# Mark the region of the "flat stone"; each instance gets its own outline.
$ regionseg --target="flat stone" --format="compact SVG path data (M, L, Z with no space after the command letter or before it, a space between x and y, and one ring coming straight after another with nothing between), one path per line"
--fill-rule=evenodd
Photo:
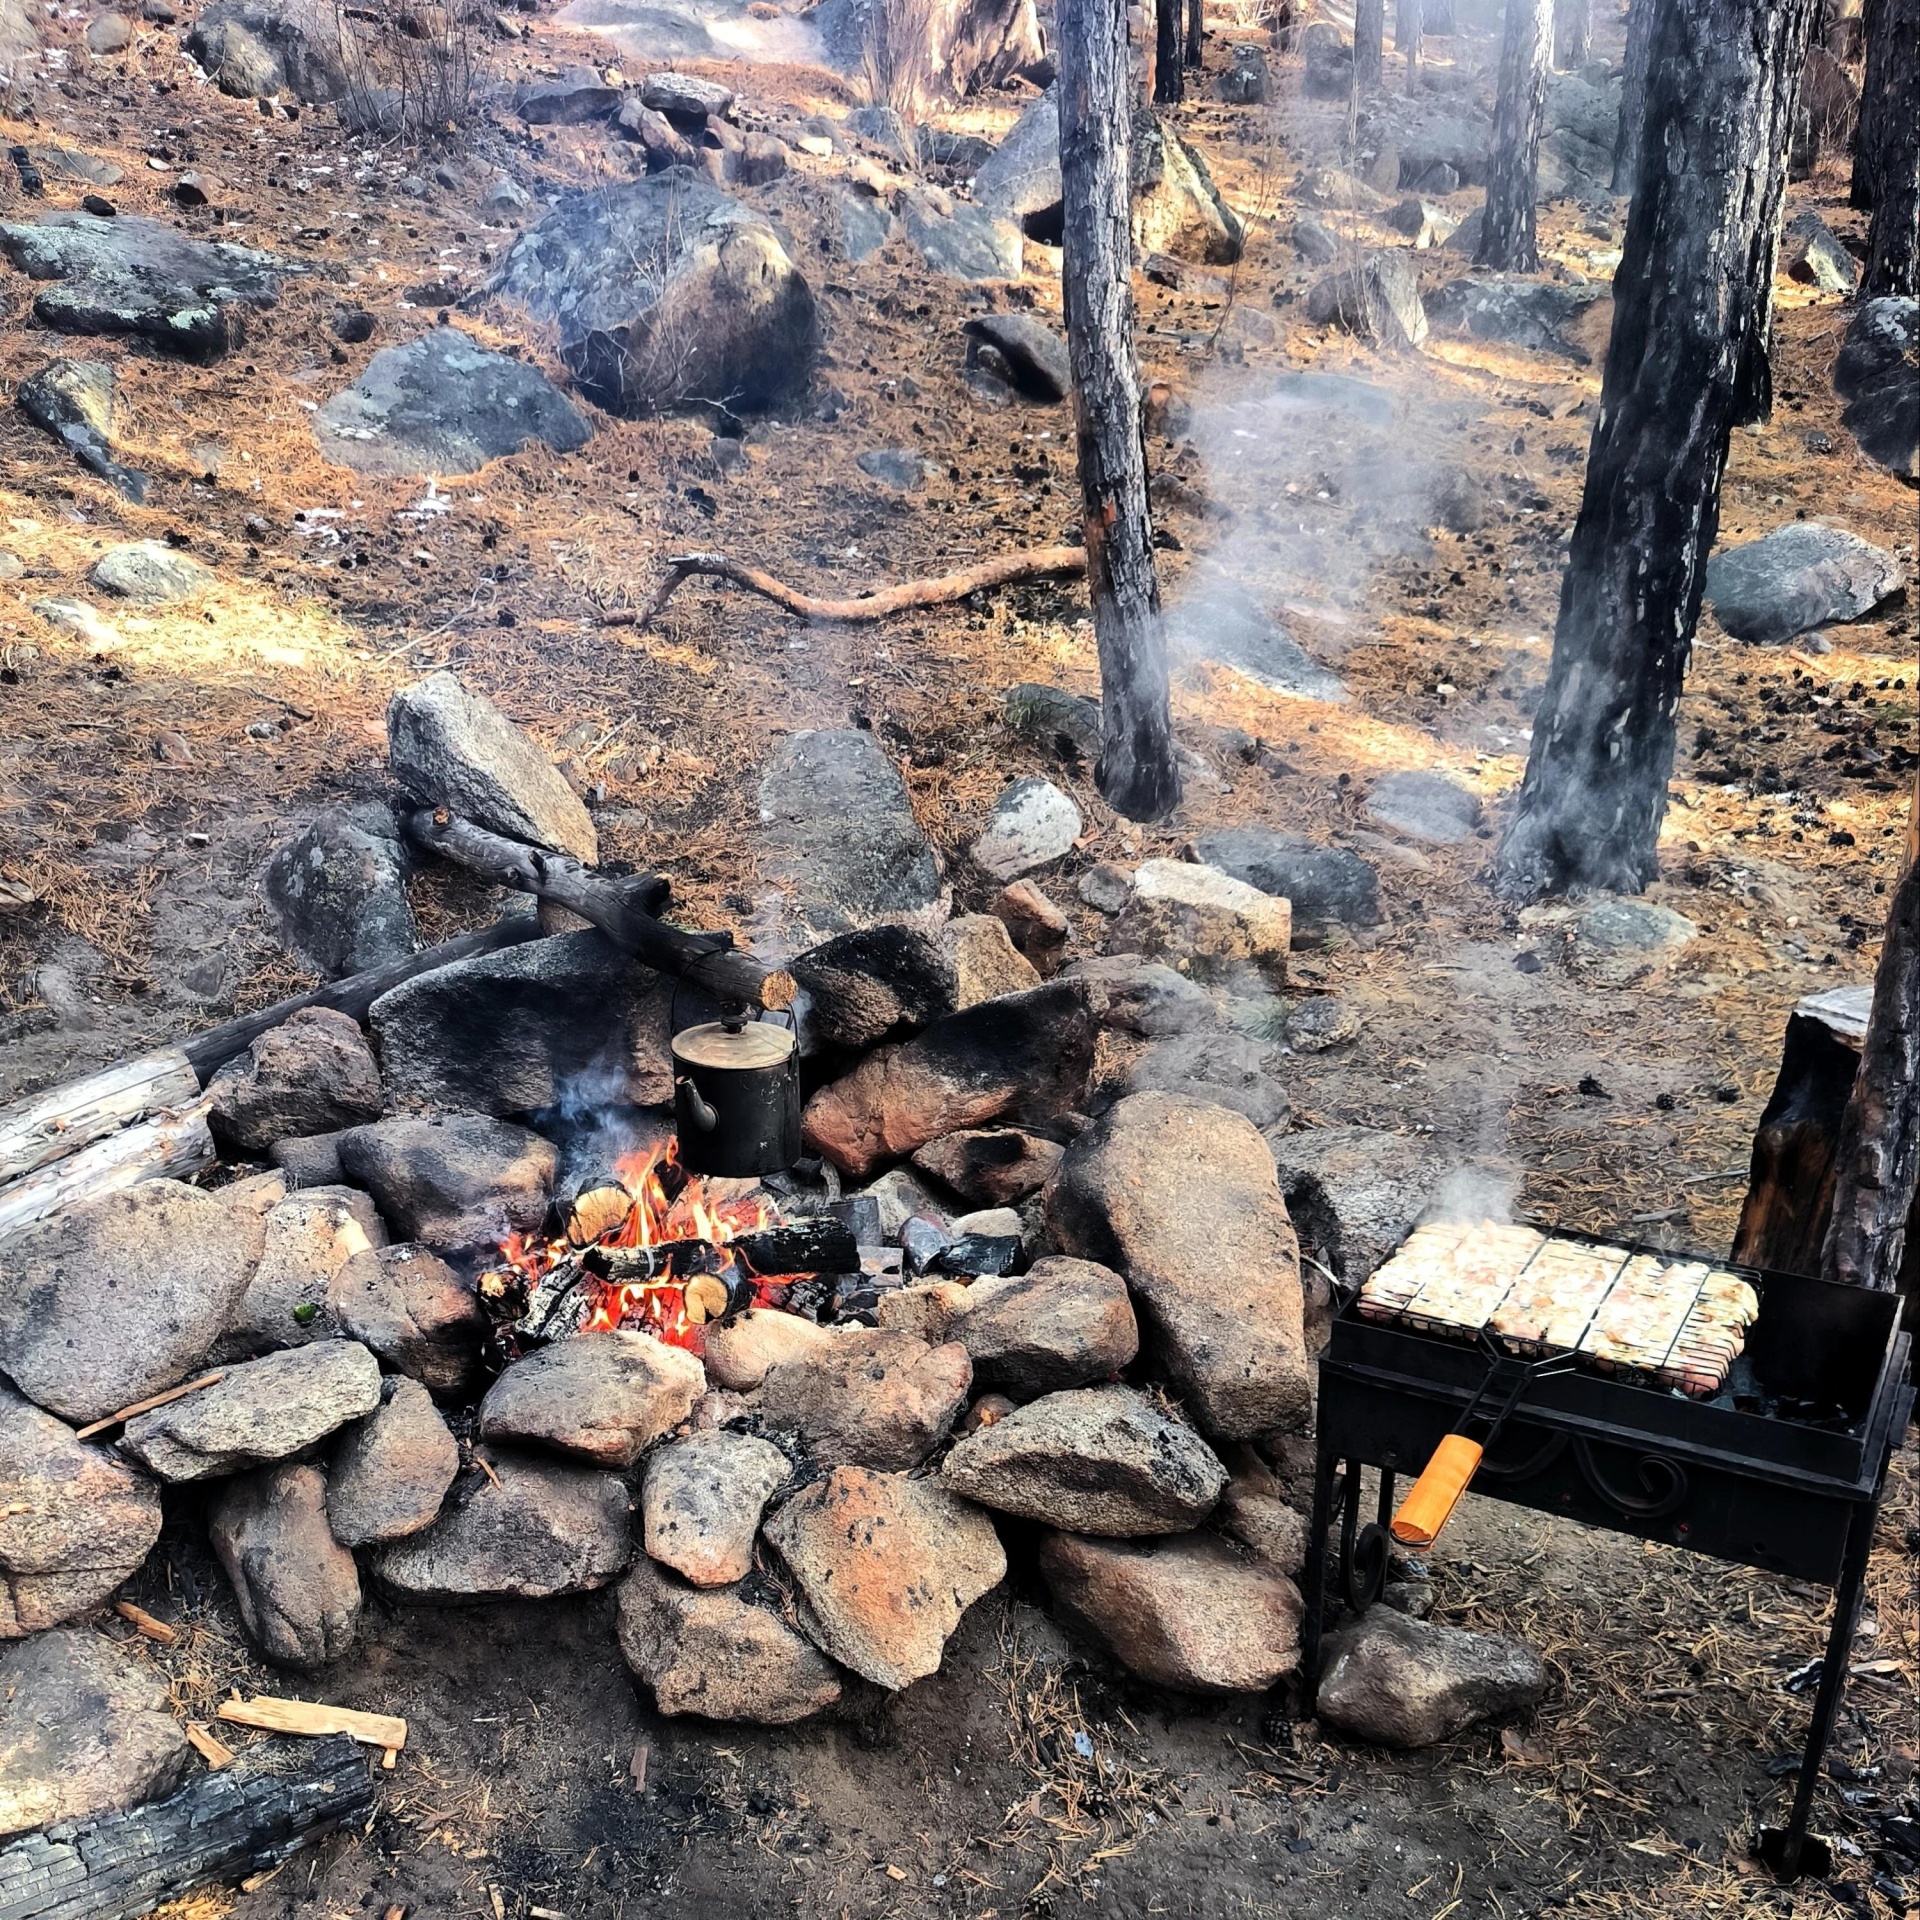
M903 1333L848 1327L835 1332L831 1340L769 1366L760 1390L759 1413L766 1431L798 1433L812 1458L825 1465L848 1464L901 1473L920 1464L945 1434L967 1401L973 1373L965 1348L951 1343L933 1346Z
M479 1410L479 1433L488 1440L546 1445L596 1465L625 1470L656 1440L686 1420L707 1386L704 1370L694 1355L642 1333L620 1329L574 1335L515 1360L490 1388Z
M1339 328L1390 351L1416 351L1428 337L1429 321L1420 293L1418 269L1403 249L1389 249L1367 252L1357 265L1338 270L1310 288L1302 306L1311 324Z
M1444 773L1422 770L1387 773L1374 781L1366 800L1366 813L1377 823L1409 837L1431 844L1455 844L1469 839L1482 819L1481 802L1471 791Z
M1085 871L1077 882L1076 893L1083 903L1106 915L1118 913L1131 895L1132 874L1130 870L1111 862L1099 862Z
M643 1558L621 1584L617 1631L622 1654L631 1672L651 1690L656 1710L664 1716L696 1715L714 1721L786 1726L832 1707L842 1694L841 1670L775 1613L732 1589L701 1591Z
M537 368L520 359L486 350L460 329L441 326L408 343L378 352L355 382L322 405L313 418L314 438L327 458L358 473L379 476L471 474L491 461L537 443L563 454L583 448L593 433L588 422Z
M1543 1699L1548 1683L1547 1669L1533 1650L1518 1641L1413 1619L1391 1608L1374 1607L1355 1623L1331 1635L1318 1691L1317 1712L1325 1724L1375 1744L1398 1748L1428 1747L1486 1718L1524 1711Z
M1325 266L1338 257L1341 247L1340 239L1326 223L1311 213L1302 213L1293 221L1289 237L1296 252L1309 266Z
M351 1200L336 1192L306 1190L281 1200L267 1212L261 1255L240 1305L207 1356L214 1365L305 1344L331 1331L326 1308L332 1284L347 1263L386 1241L385 1230L366 1195L355 1192Z
M540 1136L498 1120L454 1114L438 1119L393 1119L350 1130L339 1139L339 1161L350 1180L370 1191L397 1238L443 1248L495 1247L512 1231L534 1232L544 1220L558 1164L557 1149Z
M903 779L871 733L860 729L806 731L788 736L774 752L759 786L763 874L784 892L789 923L817 939L892 919L932 930L945 921L945 895L939 861L915 819Z
M419 975L375 999L368 1013L388 1087L401 1097L444 1108L503 1115L532 1111L582 1098L595 1104L662 1104L672 1099L673 1080L667 1033L671 983L622 952L597 928L529 940Z
M1009 312L979 315L964 322L962 331L972 340L994 347L1011 370L1015 389L1029 399L1051 404L1063 400L1072 390L1072 377L1066 340L1028 313Z
M1132 1387L1108 1386L1048 1394L954 1444L941 1469L943 1484L979 1504L1052 1527L1101 1536L1128 1537L1176 1533L1192 1527L1212 1510L1228 1482L1225 1467L1192 1429L1169 1418Z
M313 1669L345 1654L354 1640L362 1597L356 1561L328 1529L328 1481L319 1467L284 1463L231 1481L222 1491L209 1516L209 1540L232 1585L246 1635L272 1663L298 1669Z
M577 126L611 118L623 102L622 88L606 84L594 68L573 68L553 79L538 79L516 90L513 110L529 125Z
M1205 1693L1264 1691L1299 1667L1302 1601L1293 1581L1269 1567L1245 1560L1212 1534L1184 1534L1142 1543L1056 1534L1046 1536L1038 1560L1056 1609L1073 1627L1105 1647L1130 1671L1158 1686Z
M487 290L519 306L556 340L557 351L589 399L615 413L632 414L722 399L736 411L765 408L800 395L811 381L819 334L814 295L772 224L744 203L678 168L623 184L567 192L510 249Z
M119 545L109 549L93 567L88 576L93 585L120 598L156 604L189 598L209 590L216 582L212 570L188 554L155 539Z
M816 1092L803 1111L803 1138L853 1179L865 1178L887 1159L903 1157L944 1134L1007 1119L1041 1123L1083 1106L1092 1067L1096 1029L1089 992L1083 984L1057 982L962 1009L903 1042L871 1052L850 1073Z
M1292 933L1289 905L1214 868L1168 859L1144 861L1134 874L1133 895L1114 923L1112 941L1117 949L1165 961L1183 971L1214 977L1242 966L1257 966L1282 979Z
M976 1205L1011 1206L1040 1188L1058 1165L1064 1151L1056 1142L1018 1128L967 1130L950 1134L919 1149L913 1157L914 1166Z
M1071 1145L1047 1197L1047 1226L1054 1244L1064 1251L1112 1267L1125 1275L1141 1314L1147 1349L1180 1389L1205 1429L1229 1439L1303 1427L1310 1412L1310 1377L1304 1342L1298 1248L1266 1143L1251 1121L1224 1108L1157 1090L1128 1095Z
M1599 284L1577 285L1504 274L1479 274L1451 280L1426 298L1426 312L1434 327L1444 334L1496 342L1539 353L1554 353L1584 365L1591 357L1573 331L1607 292Z
M193 1751L170 1708L166 1678L152 1665L134 1658L98 1633L84 1628L40 1632L0 1654L0 1839L59 1823L126 1810L174 1791L194 1764Z
M644 105L654 111L695 120L726 117L734 104L735 94L722 84L698 75L679 72L655 72L645 76L640 85L640 96Z
M1906 584L1895 556L1844 530L1811 522L1786 524L1757 540L1718 551L1708 560L1705 591L1720 625L1737 638L1757 644L1781 644L1825 626L1860 619Z
M1200 1032L1156 1042L1137 1059L1127 1079L1128 1091L1164 1090L1238 1111L1263 1130L1282 1127L1290 1117L1290 1104L1279 1077L1285 1058L1279 1046L1232 1032Z
M901 221L929 271L960 282L1018 280L1024 267L1024 246L1020 227L979 205L949 198L934 191L904 191L896 204Z
M805 1357L826 1347L836 1336L830 1330L800 1316L777 1309L750 1308L709 1330L704 1353L706 1372L715 1385L739 1393L755 1393L764 1383L768 1370L776 1364Z
M1199 837L1195 846L1201 860L1239 880L1290 902L1294 938L1321 937L1334 926L1357 927L1377 925L1381 919L1376 869L1351 850L1321 845L1304 835L1254 828L1223 830Z
M1073 961L1063 970L1062 979L1083 980L1104 1004L1101 1023L1112 1030L1158 1039L1217 1024L1220 1009L1206 990L1169 966L1144 960L1134 955L1116 955Z
M334 1448L326 1485L326 1516L333 1537L344 1547L360 1547L416 1534L435 1520L459 1471L459 1448L424 1385L400 1375L383 1381L381 1405L375 1412L343 1429Z
M856 466L865 474L900 492L919 491L925 484L931 466L925 457L911 449L885 448L865 451L856 456Z
M1627 899L1600 899L1583 908L1575 924L1579 946L1605 956L1659 954L1675 951L1697 937L1699 927L1685 916L1654 903Z
M587 810L541 749L489 700L467 688L453 673L442 670L394 695L387 712L390 770L400 788L421 806L443 808L493 831L572 854L590 864L598 859L597 835Z
M42 324L57 331L93 334L139 334L182 354L220 354L243 337L242 310L276 305L282 275L298 269L272 255L229 243L195 240L158 221L131 214L105 219L84 213L49 214L34 224L0 225L0 250L39 286L32 309Z
M1338 675L1321 664L1245 590L1226 577L1208 572L1191 584L1167 614L1168 643L1177 653L1230 666L1259 684L1294 697L1341 705L1348 699L1348 690Z
M379 1066L357 1023L344 1013L318 1007L302 1009L258 1037L244 1053L220 1068L209 1084L209 1125L224 1146L256 1157L282 1137L338 1131L379 1119L385 1105Z
M0 1367L35 1403L77 1424L89 1423L181 1381L199 1364L241 1300L251 1275L253 1237L218 1198L170 1180L153 1180L67 1209L8 1238L5 1250L7 1285L0 1289Z
M472 1286L423 1245L374 1246L346 1261L329 1283L326 1299L327 1315L344 1333L368 1346L382 1362L423 1385L432 1394L455 1401L470 1397L482 1377L482 1347L490 1327Z
M947 924L946 935L956 969L956 1011L1040 987L1041 975L1031 960L1017 950L1006 922L993 914L970 914L957 917Z
M967 1608L1005 1577L1006 1558L992 1523L981 1510L929 1482L841 1465L787 1502L770 1517L763 1531L807 1604L801 1621L810 1638L834 1659L880 1687L898 1691L937 1670L947 1641Z
M1002 884L1063 858L1071 852L1083 829L1082 814L1071 798L1052 783L1038 778L1018 781L1001 792L985 830L974 842L971 851L974 862L991 879Z
M405 885L406 869L402 851L393 832L373 833L343 810L329 809L271 856L261 886L285 946L300 963L329 978L338 978L410 956L417 943L417 929Z
M871 258L893 237L896 222L889 206L869 193L850 186L836 185L828 188L827 201L841 252L849 262L857 264Z
M159 1487L108 1450L77 1442L72 1429L0 1382L0 1641L36 1633L97 1606L140 1566L157 1539L162 1521Z
M940 1338L959 1342L972 1358L975 1388L988 1387L1022 1400L1111 1378L1135 1359L1139 1346L1139 1329L1124 1281L1108 1268L1069 1256L1040 1258L1024 1275L984 1276L956 1292L951 1311L944 1316Z
M793 1467L777 1446L753 1434L719 1430L695 1433L657 1449L648 1459L641 1503L645 1552L699 1589L731 1585L751 1571L754 1543L765 1507L789 1482Z
M226 1368L217 1383L126 1422L121 1448L166 1482L183 1482L225 1476L299 1453L379 1405L381 1390L379 1367L369 1349L351 1341L326 1341L284 1350Z
M379 1582L402 1599L449 1602L539 1598L602 1587L622 1573L631 1560L630 1497L620 1476L543 1455L490 1446L485 1456L492 1473L474 1471L459 1480L432 1526L377 1549L371 1564Z

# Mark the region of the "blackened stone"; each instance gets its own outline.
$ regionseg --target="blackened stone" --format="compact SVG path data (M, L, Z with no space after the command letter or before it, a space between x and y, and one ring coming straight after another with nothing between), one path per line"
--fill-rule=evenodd
M1852 319L1834 369L1834 386L1847 404L1841 419L1870 460L1909 480L1920 475L1920 303L1913 298L1883 297L1863 302Z
M384 1217L400 1238L445 1248L494 1247L511 1231L535 1231L544 1220L558 1164L557 1149L538 1135L498 1120L454 1114L440 1119L395 1119L348 1131L339 1142L340 1163L350 1179L372 1193Z
M519 89L515 96L515 110L528 125L581 125L610 118L621 105L622 89L605 84L598 72L590 68L575 68L553 80L538 80Z
M338 978L408 957L416 946L417 930L405 883L406 868L402 850L386 815L387 832L377 831L340 809L328 809L270 858L262 888L285 945L298 961L329 978Z
M1895 557L1846 530L1797 521L1778 528L1759 539L1717 552L1708 561L1705 592L1721 625L1737 638L1759 644L1780 644L1827 625L1858 620L1905 584Z
M930 463L915 450L890 448L870 450L856 456L856 464L862 472L897 491L916 491L925 485Z
M361 1606L360 1580L353 1555L333 1537L327 1522L327 1476L312 1465L283 1464L237 1478L224 1488L209 1517L209 1539L232 1585L246 1634L268 1659L281 1666L310 1670L340 1656L352 1645Z
M1284 1061L1279 1047L1235 1032L1201 1032L1155 1042L1136 1062L1127 1081L1129 1092L1154 1089L1182 1094L1242 1113L1262 1130L1283 1127L1290 1116L1290 1106L1279 1076Z
M1029 398L1045 402L1059 402L1071 391L1072 377L1065 340L1030 315L1020 313L994 313L967 320L962 329L970 338L996 347L1011 368L1016 389Z
M115 372L107 362L56 359L21 383L17 402L30 419L69 448L84 467L110 482L124 497L139 503L145 501L148 477L112 459Z
M1195 845L1201 860L1263 891L1288 899L1292 904L1294 935L1321 935L1332 926L1366 927L1379 923L1378 875L1370 864L1349 850L1320 845L1306 836L1263 829L1229 829L1203 836Z
M1343 704L1349 695L1340 677L1321 665L1238 584L1220 575L1204 575L1190 586L1167 616L1168 643L1177 651L1232 666L1267 687L1298 697Z
M904 227L930 270L949 278L968 282L1017 279L1022 271L1024 252L1020 229L977 205L911 191L902 195L898 206Z
M185 41L186 49L224 92L238 98L267 98L287 90L305 105L339 99L348 89L346 69L331 12L323 6L301 5L298 0L223 0L199 13Z
M1426 311L1433 325L1443 332L1499 342L1538 352L1554 352L1584 365L1591 356L1572 336L1572 328L1607 292L1598 285L1577 286L1504 275L1482 275L1452 280L1426 299Z
M1426 770L1410 770L1385 774L1375 781L1368 794L1366 804L1368 815L1377 822L1410 837L1437 845L1468 840L1483 816L1479 798L1459 782L1442 773Z
M958 1002L958 972L949 945L919 928L891 921L839 935L796 957L789 968L810 998L806 1030L807 1043L859 1049L915 1032L956 1009Z
M1418 270L1403 250L1385 250L1368 253L1358 265L1336 273L1310 289L1304 303L1307 317L1314 325L1338 327L1391 351L1417 350L1428 336L1428 318L1420 296Z
M1098 702L1038 683L1024 683L1009 689L1003 701L1006 720L1015 733L1066 758L1093 759L1099 754L1101 721Z

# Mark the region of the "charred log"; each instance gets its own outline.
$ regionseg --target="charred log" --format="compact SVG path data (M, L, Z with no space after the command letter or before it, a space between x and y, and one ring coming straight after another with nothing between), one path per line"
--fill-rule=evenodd
M1552 46L1554 0L1507 0L1491 160L1476 265L1509 272L1538 272L1536 214L1539 148L1544 124L1546 84Z
M50 1827L0 1848L0 1912L10 1920L104 1920L139 1915L199 1887L269 1870L324 1834L364 1818L373 1806L374 1788L368 1761L354 1739L339 1736L314 1745L298 1772L245 1774L239 1767L206 1773L169 1798L124 1812Z
M582 1256L581 1266L595 1277L621 1283L676 1277L695 1272L718 1252L732 1255L751 1275L766 1277L789 1274L846 1273L859 1271L859 1254L853 1232L837 1219L818 1216L742 1235L719 1246L702 1240L668 1241L652 1248L593 1248Z
M1061 0L1057 16L1060 149L1064 215L1063 298L1073 383L1088 579L1102 683L1102 746L1095 782L1108 803L1133 820L1160 819L1178 802L1179 786L1170 714L1169 676L1148 502L1133 324L1128 62L1125 9L1095 0Z
M574 858L495 834L452 816L420 808L406 817L405 833L418 846L495 884L547 899L578 914L601 930L617 947L651 967L697 985L724 1004L777 1010L791 1005L797 991L791 974L765 967L731 945L731 935L687 932L655 918L642 902L658 898L653 876L630 882L601 875Z
M1614 295L1613 328L1583 494L1566 570L1551 662L1520 796L1497 861L1500 888L1522 901L1578 885L1635 894L1653 877L1675 746L1677 712L1718 520L1720 486L1732 429L1744 416L1763 372L1786 145L1808 27L1810 0L1675 0L1657 11L1649 53L1647 127Z
M1871 220L1868 239L1868 258L1860 290L1861 298L1920 295L1920 0L1877 0L1871 19L1866 80L1861 117L1860 155L1870 154ZM1873 101L1870 132L1867 103Z

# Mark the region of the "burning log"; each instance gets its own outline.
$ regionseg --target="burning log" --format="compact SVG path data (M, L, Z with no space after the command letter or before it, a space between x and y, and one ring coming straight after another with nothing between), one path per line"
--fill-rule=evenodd
M633 1194L614 1172L604 1171L592 1174L578 1184L567 1206L564 1230L566 1239L575 1248L587 1247L616 1233L624 1223L634 1204Z
M336 1737L315 1748L306 1766L293 1773L247 1773L237 1767L206 1773L166 1800L30 1834L0 1850L0 1911L11 1920L87 1920L143 1914L202 1885L272 1868L334 1828L363 1819L373 1805L374 1787L367 1763L354 1740Z
M776 1010L791 1006L797 994L796 983L786 971L766 968L732 944L730 934L688 932L656 919L631 882L602 876L578 860L499 835L443 812L421 809L408 814L404 831L415 844L496 885L524 892L575 912L601 930L617 947L659 971L690 981L726 1005ZM659 884L650 877L639 885L650 890Z
M859 1271L858 1247L852 1231L839 1221L821 1215L747 1234L719 1244L697 1239L673 1240L651 1248L591 1248L583 1257L583 1265L596 1276L617 1283L630 1283L697 1272L714 1254L732 1255L751 1275L850 1273Z

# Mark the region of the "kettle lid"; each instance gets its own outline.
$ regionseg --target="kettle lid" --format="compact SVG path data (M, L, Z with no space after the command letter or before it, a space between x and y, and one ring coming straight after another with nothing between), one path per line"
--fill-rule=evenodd
M769 1022L757 1021L739 1025L711 1022L689 1027L672 1036L671 1047L675 1059L687 1065L720 1069L764 1069L784 1065L794 1054L795 1036L790 1028Z

